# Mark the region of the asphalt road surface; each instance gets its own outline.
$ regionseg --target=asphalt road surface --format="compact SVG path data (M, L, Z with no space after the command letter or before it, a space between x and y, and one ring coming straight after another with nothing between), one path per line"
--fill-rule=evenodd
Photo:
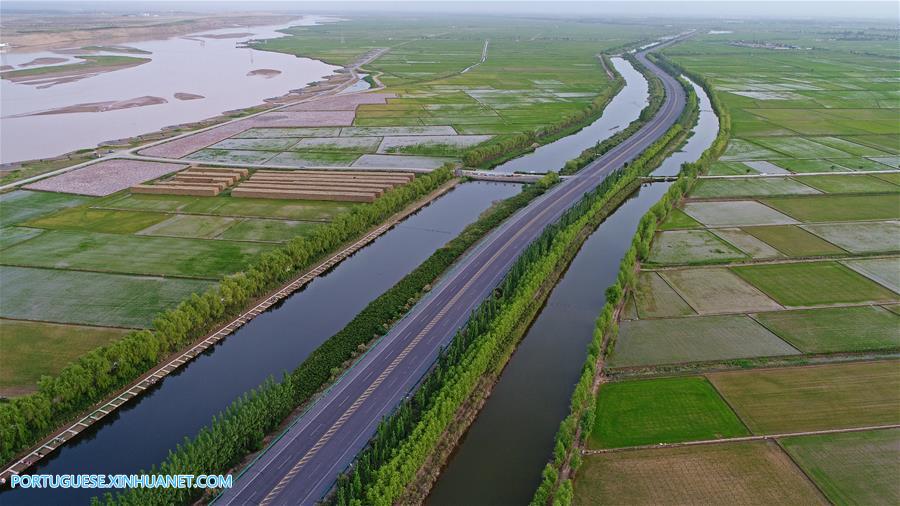
M635 134L569 179L556 186L510 218L463 258L423 300L302 415L295 420L290 428L235 480L234 486L219 497L217 504L315 504L330 490L339 474L346 469L372 436L382 418L393 410L416 385L470 314L497 286L520 253L550 225L613 171L636 157L667 131L677 120L685 105L684 91L678 82L638 53L637 58L663 80L666 99L655 117Z

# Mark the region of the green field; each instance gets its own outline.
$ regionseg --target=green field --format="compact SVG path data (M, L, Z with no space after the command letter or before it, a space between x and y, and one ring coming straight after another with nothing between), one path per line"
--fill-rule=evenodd
M659 230L665 231L670 230L699 228L703 226L698 222L683 212L681 209L675 208L669 214L659 227Z
M9 265L135 274L181 276L212 279L217 279L245 268L255 256L273 247L265 244L241 242L109 234L62 230L53 230L3 251L2 264Z
M314 231L319 225L318 223L286 220L243 219L220 234L218 238L229 240L273 242L284 242L294 237L307 235Z
M3 351L0 355L0 396L18 395L36 388L37 383L42 375L55 375L73 360L94 348L108 343L124 335L128 330L111 328L68 325L0 319L0 347Z
M771 434L871 426L900 423L900 376L897 372L898 363L894 361L838 364L828 365L714 373L707 376L712 383L751 431L755 434Z
M744 281L726 268L706 268L702 269L685 269L660 271L660 274L698 314L728 313L773 310L780 309L779 305L756 288Z
M648 261L652 263L665 264L713 263L734 261L746 258L743 253L706 230L677 230L658 233L652 244Z
M691 308L657 273L644 271L639 273L634 292L636 310L640 318L647 318L681 316L691 315L695 314Z
M81 206L57 212L51 215L25 222L23 225L36 228L70 230L76 230L123 234L131 234L167 219L168 215L162 213L93 209L88 207Z
M597 401L595 422L590 435L589 446L593 448L609 448L723 438L746 435L748 431L705 378L701 377L682 377L606 383L601 388Z
M174 215L162 222L146 228L141 231L141 235L163 236L193 238L204 238L208 239L216 237L235 224L238 219L229 217L192 215Z
M24 221L46 215L64 208L77 206L94 200L90 197L53 193L18 190L0 195L0 225L6 226L17 224Z
M849 195L845 196L833 195L826 196L769 198L762 201L767 205L772 207L800 221L810 222L877 220L900 219L900 202L896 195Z
M726 202L690 202L684 205L684 212L693 218L707 226L741 226L760 225L793 224L795 220L756 201L728 201Z
M339 214L348 211L359 204L343 202L283 200L272 199L238 198L225 196L213 197L194 197L163 195L136 195L130 194L122 196L116 195L95 203L92 207L115 209L155 211L184 214L207 214L221 216L244 217L277 218L305 221L329 221Z
M900 503L900 461L897 457L900 452L900 429L892 429L786 438L781 440L781 444L794 460L835 505L895 505Z
M820 175L816 176L805 176L800 179L803 183L829 194L866 193L896 193L900 192L900 186L891 183L875 177L867 175Z
M798 354L797 350L745 315L724 315L686 318L656 319L622 322L613 352L609 361L609 367L623 367L723 360L764 356L777 356Z
M822 353L859 351L896 348L900 347L900 316L878 306L846 307L760 313L753 317L767 328L805 353Z
M895 294L837 262L806 262L796 263L738 266L730 268L736 274L784 306L803 306L874 301L892 301L898 299Z
M785 255L795 257L827 256L844 255L846 251L801 228L791 225L771 226L745 227L742 230L773 247Z
M746 254L755 259L767 259L785 256L768 244L738 228L719 228L711 230L712 232L727 242L735 246Z
M803 228L852 253L888 253L900 251L900 221L884 221L882 222L841 223L816 224L804 225Z
M819 191L803 183L790 178L782 177L771 177L769 178L737 179L709 179L701 180L691 192L691 198L720 198L753 197L818 194Z
M645 505L729 504L740 505L777 504L806 505L827 503L808 480L773 442L740 442L686 447L623 451L586 456L574 482L574 505L585 506L602 504Z
M0 227L0 250L4 249L34 237L42 233L43 230L23 227L9 226L11 227Z
M890 289L896 293L900 294L900 258L880 258L876 259L849 260L842 262L847 266L866 277Z
M6 318L39 320L90 325L133 327L148 327L156 313L173 307L192 293L200 293L212 285L209 281L147 277L47 269L37 269L0 266L0 283L3 287L3 303L0 307L0 317Z

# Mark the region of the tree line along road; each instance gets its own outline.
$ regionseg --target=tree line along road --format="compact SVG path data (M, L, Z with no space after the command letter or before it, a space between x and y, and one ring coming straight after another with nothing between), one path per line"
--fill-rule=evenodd
M581 170L577 175L562 182L511 217L484 239L466 256L386 335L282 434L274 443L237 477L233 488L227 490L216 500L217 504L314 504L329 491L340 473L346 469L372 436L382 418L391 412L417 384L471 313L496 287L522 251L586 193L598 186L609 174L637 156L665 133L678 119L687 101L679 81L648 60L645 51L635 54L638 60L662 80L665 96L664 103L655 116L632 136Z

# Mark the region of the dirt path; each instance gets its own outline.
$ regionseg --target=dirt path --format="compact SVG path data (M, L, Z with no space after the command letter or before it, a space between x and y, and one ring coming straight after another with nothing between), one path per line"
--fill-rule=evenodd
M654 445L645 445L606 449L585 449L581 450L582 455L594 455L619 452L641 450L684 447L706 445L768 440L791 437L821 435L893 429L900 428L900 424L855 427L850 428L807 431L729 438L672 443L662 443Z

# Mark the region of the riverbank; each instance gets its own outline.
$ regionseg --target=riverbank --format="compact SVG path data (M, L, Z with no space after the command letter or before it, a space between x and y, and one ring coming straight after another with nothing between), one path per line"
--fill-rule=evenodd
M210 331L184 348L171 354L150 370L85 411L71 418L78 420L58 429L27 450L17 455L0 473L0 479L8 478L11 473L20 473L34 465L52 452L119 409L155 385L159 381L199 356L203 351L230 335L264 311L303 287L317 277L367 245L389 230L400 221L413 214L453 188L459 180L451 179L423 198L418 199L362 235L335 248L336 252L303 269L294 278L263 295L252 300L246 305L249 309L244 310L224 324L216 326Z

